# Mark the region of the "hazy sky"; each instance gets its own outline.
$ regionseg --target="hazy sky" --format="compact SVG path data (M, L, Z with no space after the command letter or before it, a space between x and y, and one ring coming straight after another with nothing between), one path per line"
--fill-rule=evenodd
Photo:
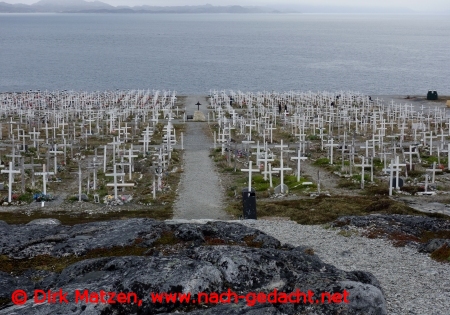
M202 5L208 3L214 5L228 5L232 4L261 6L270 4L275 5L285 4L288 5L317 5L348 6L355 6L360 7L364 6L379 7L403 7L418 11L437 11L450 9L450 0L385 0L284 0L280 1L272 0L187 0L189 1L183 0L101 0L101 1L115 6L118 5L126 5L130 6L137 5L155 5L159 6L182 5ZM39 0L1 0L8 3L20 3L31 4L36 2Z

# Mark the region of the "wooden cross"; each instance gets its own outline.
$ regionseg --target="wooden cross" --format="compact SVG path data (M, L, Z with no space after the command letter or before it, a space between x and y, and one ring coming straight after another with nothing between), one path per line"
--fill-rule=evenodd
M432 153L432 142L434 138L437 138L437 136L433 136L433 131L430 131L430 135L428 137L430 141L429 142L429 154L431 157Z
M301 164L301 160L305 160L308 158L306 157L302 157L301 155L301 151L300 149L297 151L298 153L299 154L295 157L291 157L291 160L297 160L297 182L300 182L300 176L301 170L300 172Z
M280 191L283 195L284 191L284 171L291 170L293 169L285 167L284 168L283 149L288 147L287 145L283 145L283 140L281 140L279 145L274 146L280 148L280 167L276 168L275 168L272 170L279 171L280 171Z
M338 144L334 144L334 140L332 137L329 144L326 144L324 145L330 148L330 164L333 164L333 155L334 147L338 147L340 145Z
M259 161L262 161L264 164L264 171L262 173L264 176L264 181L268 180L267 179L268 162L271 162L275 160L271 158L268 158L268 154L267 149L264 153L264 158L263 158Z
M395 163L393 166L395 167L396 175L396 189L398 190L400 188L399 185L399 174L401 170L400 167L404 166L405 168L406 166L407 165L403 163L399 163L399 156L396 156Z
M260 172L259 168L253 169L252 166L252 162L250 159L248 169L241 169L241 171L246 172L250 173L249 174L248 189L248 193L252 192L251 191L251 183L252 173L255 172Z
M435 178L436 172L442 172L442 169L436 169L436 162L433 162L433 168L431 169L426 169L427 172L432 172L432 182L430 183L435 183Z
M8 202L11 202L12 200L12 185L14 181L14 174L16 174L22 172L18 170L14 170L12 162L10 160L9 165L9 169L3 170L1 170L1 173L7 173L9 182L8 185Z
M362 171L361 169L361 189L364 189L364 168L366 167L370 167L373 165L369 164L365 164L365 157L362 157L362 163L360 164L356 164L353 166L357 167L361 167Z
M36 142L40 141L44 141L42 139L38 139L39 135L40 137L40 132L35 131L35 127L33 127L33 131L28 132L28 133L32 139L31 139L33 142L33 146L36 148L38 148L38 143Z
M10 157L12 158L12 162L14 166L15 164L15 158L20 158L23 156L19 154L15 154L15 149L16 149L14 145L13 144L12 152L13 153L5 156Z
M57 151L57 146L55 143L54 148L54 149L49 151L49 153L55 154L54 155L54 174L57 174L57 154L62 154L65 152L63 151Z
M43 172L36 172L35 175L38 175L43 176L43 194L46 195L46 191L47 177L49 175L54 175L54 172L46 172L46 164L43 164Z
M118 183L117 181L117 177L126 175L124 174L126 173L117 173L117 166L118 165L114 164L114 168L113 173L107 174L104 175L107 176L113 176L114 178L114 182L112 183L107 184L107 186L112 187L114 187L114 198L117 199L118 197L118 187L133 187L134 185L134 183Z

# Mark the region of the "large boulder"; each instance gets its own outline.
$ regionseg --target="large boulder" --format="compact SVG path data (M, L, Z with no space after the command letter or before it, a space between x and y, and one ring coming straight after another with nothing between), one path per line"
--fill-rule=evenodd
M52 225L0 225L0 233L7 228L9 233L6 240L0 243L0 253L10 262L24 263L18 257L31 261L45 257L53 262L70 258L78 261L57 272L31 269L12 275L0 273L0 297L9 296L16 289L25 290L30 298L24 305L5 304L0 314L42 315L47 314L163 314L174 313L197 314L362 314L386 314L386 303L379 283L372 274L361 271L345 272L321 261L309 247L282 246L279 241L259 231L235 223L211 222L204 224L172 224L146 219L134 219L84 224L74 226ZM196 301L206 293L234 292L239 297L237 303L219 303L211 298L209 303L156 302L153 294L164 293L175 294L190 294L191 299ZM86 302L84 293L94 295L102 290L109 292L133 292L137 296L130 295L131 303L115 304ZM274 294L297 292L312 292L311 301L296 303L283 303L282 299L274 303L266 300L256 301L257 293ZM32 298L35 289L67 293L67 303L46 303L35 305ZM340 296L341 303L328 303L332 296ZM346 303L341 300L345 293L347 298ZM138 255L126 255L130 253L141 253Z

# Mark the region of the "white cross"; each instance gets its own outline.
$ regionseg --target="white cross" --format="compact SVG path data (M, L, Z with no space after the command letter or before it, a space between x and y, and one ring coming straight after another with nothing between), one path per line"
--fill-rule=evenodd
M302 157L301 155L301 151L299 148L297 157L291 157L291 160L297 160L297 182L300 182L300 175L301 169L300 171L301 165L301 160L305 160L308 158L306 157Z
M399 174L401 170L400 167L404 166L405 168L407 164L399 163L399 156L396 156L396 162L393 166L395 167L396 175L396 189L398 190L400 188L399 185Z
M11 161L9 163L9 169L3 170L1 170L1 173L8 173L9 182L8 187L8 202L11 202L12 200L12 184L14 180L14 174L18 173L22 172L21 171L13 169L13 165Z
M81 196L82 192L82 176L81 167L79 163L78 176L79 187L78 192L78 201L81 202L82 200Z
M267 179L267 175L268 173L267 174L268 167L267 169L268 162L271 162L275 160L271 158L268 158L268 154L267 149L264 154L264 158L260 160L264 163L264 171L262 172L264 176L264 181L268 180Z
M362 171L361 169L361 189L364 189L364 168L367 167L371 167L371 164L365 164L365 157L362 157L362 163L360 164L356 164L353 166L357 167L361 167Z
M124 158L127 158L129 163L129 180L133 179L132 178L132 171L134 171L133 164L133 158L138 157L138 155L134 155L132 154L133 150L133 146L131 145L130 149L128 151L128 155L124 155Z
M448 165L447 169L450 170L450 143L448 143L447 146L447 150L443 150L440 152L447 153L447 157Z
M117 181L117 177L119 176L123 176L126 174L124 173L117 173L117 166L115 163L114 166L113 173L105 174L105 176L112 176L114 177L114 181L113 184L107 184L107 186L113 186L114 188L114 198L117 199L118 197L118 193L117 189L120 184Z
M389 168L384 168L383 170L385 173L388 172L390 173L389 184L389 196L393 196L392 195L393 174L395 170L394 167L394 161L392 158L390 165L389 163Z
M436 172L442 172L442 169L436 169L436 162L433 162L433 168L431 169L426 169L427 172L432 172L432 183L435 183L435 178Z
M63 151L57 151L57 146L55 143L54 148L55 149L48 152L54 154L54 174L57 174L57 154L62 154L65 152Z
M283 140L281 140L279 145L274 146L280 148L280 167L276 168L275 168L272 170L279 171L280 171L280 192L283 193L284 193L284 171L291 170L293 169L284 167L283 150L283 148L288 147L287 145L283 145Z
M43 164L43 172L36 172L35 175L39 175L43 176L43 194L46 195L46 191L47 177L49 175L54 175L54 172L46 172L46 166L47 165Z
M366 154L366 156L369 156L368 151L368 149L373 149L373 151L375 147L373 142L372 141L372 146L369 146L369 140L366 140L366 145L364 146L359 147L361 148L365 148Z
M433 138L437 138L437 136L433 136L433 131L430 131L430 135L428 136L430 141L429 144L430 149L429 154L431 157L432 153L432 140Z
M273 137L272 139L273 134L273 130L275 130L278 128L274 127L273 128L273 124L270 124L268 128L267 126L265 129L270 131L270 143L272 143Z
M250 159L248 169L241 169L241 171L246 172L250 173L249 174L248 189L248 193L252 192L251 191L251 183L252 173L255 172L260 172L259 168L253 169L252 166L252 162Z
M334 144L334 140L332 137L329 144L326 144L324 145L330 148L330 164L333 164L333 153L334 147L336 147L340 145L338 144Z

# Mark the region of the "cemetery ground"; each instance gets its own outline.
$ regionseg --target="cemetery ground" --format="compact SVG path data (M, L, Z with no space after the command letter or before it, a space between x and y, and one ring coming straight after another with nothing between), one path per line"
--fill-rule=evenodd
M116 169L125 173L126 182L134 183L134 187L126 187L124 191L119 193L132 198L128 201L112 205L104 202L114 199L114 188L106 186L113 181L107 174L113 172L113 161L107 161L106 166L106 175L99 161L104 154L95 152L115 139L117 132L113 133L108 137L91 135L87 141L83 140L83 135L79 133L74 135L81 140L73 142L71 155L67 149L67 158L58 157L58 171L56 175L48 175L46 189L52 200L42 202L32 199L37 194L42 194L43 189L41 180L36 176L33 189L31 169L24 170L24 189L22 193L20 186L21 178L14 183L12 202L8 204L8 175L0 174L0 181L4 181L4 188L0 191L2 198L0 209L0 219L10 224L24 224L36 219L53 218L60 220L64 224L70 225L89 222L133 218L151 218L161 220L172 218L173 211L172 206L176 196L176 191L182 170L183 154L179 148L172 148L170 163L162 176L161 189L157 191L155 198L152 197L153 177L152 169L155 151L161 144L163 137L165 123L162 119L155 127L149 146L149 152L139 152L133 162L134 171L130 180L128 176L129 165ZM25 163L34 163L36 169L40 166L49 162L46 153L49 149L50 145L41 144L37 149L31 146L25 152L21 152ZM96 190L93 189L93 174L86 171L95 161L97 159ZM78 201L79 180L78 167L82 168L82 202ZM172 126L178 134L178 138L185 128L184 124L179 121ZM130 149L132 142L136 143L136 137L124 142L124 152ZM3 160L13 153L9 149L2 152ZM50 159L49 168L53 172L53 159ZM7 126L3 124L3 134L7 133ZM16 169L21 167L20 162L16 160ZM178 97L182 103L183 97ZM62 141L58 139L55 143Z
M225 144L224 119L231 123L236 112L242 120L250 112L236 100L226 114L216 109L210 97L210 107L201 109L208 117L203 129L211 138L211 143L215 142L215 148L211 149L210 157L216 164L226 200L225 210L235 219L242 217L242 189L248 186L248 173L240 170L250 167L248 161L253 161L253 168L259 169L259 173L253 173L251 186L256 190L257 218L283 218L292 220L300 224L329 224L343 216L364 216L377 213L384 214L415 215L449 219L438 211L427 211L431 201L445 209L445 205L450 204L450 177L446 168L441 174L436 173L437 182L429 186L442 193L434 196L414 196L423 190L424 177L435 161L439 167L449 164L446 157L427 154L428 147L420 150L420 162L416 160L414 170L409 170L404 186L389 196L388 177L386 170L386 158L382 161L380 151L373 160L373 182L370 169L366 167L364 177L365 186L361 190L361 173L362 155L355 156L351 166L348 150L342 150L342 141L360 152L375 150L366 140L371 137L370 133L354 133L352 140L349 131L346 139L341 126L316 125L304 132L302 146L301 177L297 179L299 140L294 127L283 114L277 115L277 127L270 130L270 136L244 120L245 127L232 129L229 134L230 142ZM26 223L34 219L55 218L68 225L87 222L138 217L160 219L171 219L173 215L173 205L176 200L178 185L183 169L183 154L180 144L180 136L190 122L182 118L189 111L185 107L194 105L189 97L178 96L171 109L158 108L157 118L155 112L149 114L149 118L153 117L151 139L139 140L139 134L143 134L145 124L140 123L139 128L132 133L128 130L138 114L128 116L110 130L106 130L112 119L101 122L87 115L76 120L73 126L73 140L66 158L58 157L59 173L48 178L47 190L56 198L43 204L33 201L33 195L42 191L42 181L36 178L34 189L31 182L31 169L26 169L24 173L24 193L20 192L20 182L14 182L13 202L0 208L1 219L10 224ZM102 202L106 196L114 196L114 189L106 185L112 182L112 177L107 177L102 168L102 147L109 146L106 173L111 175L113 163L111 155L118 136L126 139L122 144L122 153L116 157L126 155L132 144L136 147L146 141L151 153L136 149L131 180L127 180L129 165L124 165L116 171L124 170L126 182L133 183L135 187L125 187L124 195L132 195L133 199L129 202L117 205L109 205ZM164 141L169 111L174 117L173 126L178 144L171 151L170 167L165 171L161 189L153 195L153 174L151 170L158 148ZM41 144L36 148L31 145L32 138L28 137L28 151L22 153L25 163L39 165L48 164L48 170L53 171L54 158L46 156L50 145ZM259 150L273 153L273 159L269 163L273 169L280 168L280 148L284 141L284 182L289 191L281 193L275 189L281 183L280 172L275 170L270 174L262 175L265 168L261 158L255 163L255 154ZM22 119L16 116L3 119L1 134L17 134L16 144L25 141L20 127L24 125L12 121ZM79 188L78 165L84 170L97 161L98 166L96 191L92 190L92 175L82 171L82 197L87 196L87 201L78 202L77 192ZM2 154L7 162L15 154L10 144ZM391 133L398 138L404 131L400 126L391 124ZM62 124L53 133L70 133L70 128ZM410 130L403 138L404 143L416 142ZM336 134L336 144L331 143L325 132ZM412 96L407 99L412 102L422 102L424 98ZM3 183L8 183L8 174L0 174ZM86 133L90 128L99 130L98 134ZM57 137L56 143L62 146L62 138ZM94 202L94 194L98 195L100 203ZM86 189L91 175L90 192ZM3 189L2 196L7 198L7 190ZM434 101L429 104L441 104L443 101ZM404 178L406 174L403 169L399 174ZM16 169L21 167L16 159ZM444 140L448 141L450 137L445 135Z
M393 190L393 196L389 196L388 176L386 172L386 163L379 158L373 158L373 174L371 179L371 171L366 167L364 176L365 188L361 188L361 167L358 171L355 166L364 163L360 157L355 157L352 175L350 170L349 161L343 160L341 154L336 150L334 163L330 164L330 151L321 146L321 137L312 134L306 135L309 141L307 159L301 165L301 179L296 180L297 161L292 161L289 157L295 157L298 146L292 133L287 132L283 126L279 126L273 133L273 141L266 149L279 156L280 152L277 148L282 141L287 147L285 152L289 154L285 161L290 169L284 176L284 183L289 188L288 193L281 194L275 189L280 183L280 173L276 172L272 178L272 187L264 174L263 157L258 164L253 163L254 171L251 178L251 187L256 191L256 206L258 219L275 220L291 220L300 224L313 225L320 224L327 228L341 229L340 234L344 236L350 236L356 233L371 238L386 238L393 242L394 246L404 246L412 242L423 245L433 239L450 239L450 232L447 226L440 228L423 230L413 235L409 232L383 229L377 226L377 221L372 221L373 226L362 230L352 230L348 223L335 225L336 220L343 217L383 215L417 216L450 221L448 214L444 214L450 202L450 172L442 166L448 164L447 158L431 156L425 150L421 150L420 163L415 163L413 168L400 173L400 177L408 176L404 185L397 191ZM236 218L243 218L242 189L248 186L249 182L248 170L250 161L255 159L256 147L268 140L260 134L253 135L250 147L236 144L242 142L242 136L232 130L231 135L232 141L223 149L218 142L211 150L210 156L218 168L227 197L227 211ZM441 194L430 196L416 196L425 190L423 183L425 176L433 167L433 163L445 170L436 177L436 182L432 186ZM450 245L436 248L430 253L433 259L444 262L450 262ZM220 134L220 126L212 123L210 135ZM356 137L356 142L364 146L364 137ZM280 166L278 161L272 161L272 169ZM395 126L392 132L401 132ZM251 150L250 157L245 154ZM414 140L405 138L405 142ZM318 187L319 177L321 188ZM431 202L435 207L430 207ZM419 97L413 99L423 99Z
M209 97L200 98L202 116L194 105L198 97L178 97L146 91L121 91L109 93L46 95L47 104L55 95L63 114L51 109L43 109L52 128L35 118L33 111L23 111L23 100L38 106L42 98L34 93L4 98L0 132L3 167L0 178L5 183L0 211L0 228L5 236L0 257L0 277L27 279L34 287L45 282L49 275L58 277L74 266L98 261L131 259L141 268L143 261L159 260L172 263L180 252L199 246L222 255L237 250L229 259L241 261L240 247L251 247L251 251L265 251L272 236L289 248L296 248L306 260L319 258L334 266L364 276L368 270L385 297L380 306L395 314L405 314L411 307L417 315L431 309L447 309L448 265L450 261L450 222L446 205L450 203L450 151L450 120L442 109L425 112L412 106L382 105L360 94L337 95L314 93L255 94L215 92ZM229 222L200 220L191 213L174 214L174 204L188 192L184 208L199 206L198 214L211 218L212 206L237 220L243 216L242 190L250 185L256 192L256 208L258 219ZM186 277L199 278L184 267L173 278L177 283ZM7 289L0 298L0 310L11 305ZM35 193L56 197L50 201L34 201ZM198 191L214 191L208 199ZM278 110L277 101L286 106L287 111ZM130 276L120 272L118 283ZM217 180L207 181L212 173L218 174ZM271 266L258 260L257 268ZM106 109L91 107L106 102ZM86 201L79 201L79 188ZM197 153L192 160L186 151ZM182 131L187 136L184 149ZM66 104L79 104L68 110ZM238 275L237 283L242 283L243 276ZM340 107L329 106L334 100ZM224 198L217 198L216 192L222 193ZM140 280L144 270L138 269Z

